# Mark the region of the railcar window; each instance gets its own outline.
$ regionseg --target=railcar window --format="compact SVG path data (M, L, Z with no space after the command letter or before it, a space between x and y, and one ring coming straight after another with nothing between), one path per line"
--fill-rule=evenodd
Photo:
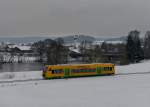
M74 72L78 72L78 70L76 69L74 69Z
M103 67L104 71L110 71L110 67L104 67L104 69Z
M97 70L95 69L72 69L71 71L74 73L87 72L95 72Z
M82 72L86 72L86 69L82 69Z
M43 71L47 71L48 69L48 67L43 67Z
M74 69L72 69L71 72L75 73L77 71Z
M72 72L76 73L78 71L76 69L72 69Z
M85 69L85 72L88 72L89 70L90 69Z
M88 72L92 72L92 69L89 69Z
M63 72L63 70L61 69L54 69L56 70L52 70L52 74L58 74Z
M78 69L76 69L76 73L79 73L81 71Z
M54 70L52 70L52 74L54 74Z
M88 69L88 72L91 72L91 69Z
M88 72L88 69L85 69L85 72Z
M84 69L84 72L88 72L88 69Z
M110 71L112 71L112 67L110 67Z
M73 74L74 73L76 73L80 72L79 69L72 69Z
M109 67L106 67L106 70L109 71Z
M96 69L91 69L91 72L95 72Z
M58 74L60 72L58 70L54 70L55 74Z
M81 68L80 70L79 68L79 72L82 72Z

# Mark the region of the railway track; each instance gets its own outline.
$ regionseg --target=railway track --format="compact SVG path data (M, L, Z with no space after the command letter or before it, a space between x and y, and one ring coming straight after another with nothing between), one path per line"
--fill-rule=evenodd
M25 82L36 81L40 81L44 79L38 78L40 79L36 78L38 79L31 79L19 80L12 80L0 81L0 84L5 83L14 83Z
M150 74L150 71L146 72L141 72L129 73L121 73L115 74L115 76L120 75L129 75L142 74Z
M39 78L35 79L31 79L19 80L12 80L0 81L0 84L5 83L16 83L25 82L36 81L40 81L45 79ZM140 74L138 75L143 74L150 74L150 71L146 72L142 72L128 73L120 73L113 75L115 76L117 76L126 75L124 76L129 75L135 75Z

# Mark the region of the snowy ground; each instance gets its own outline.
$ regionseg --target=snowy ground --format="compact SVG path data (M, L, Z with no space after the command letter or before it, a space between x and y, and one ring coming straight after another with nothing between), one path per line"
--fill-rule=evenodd
M150 100L149 102L150 96L150 73L145 74L120 75L112 76L91 77L81 78L63 79L53 80L31 81L27 82L3 83L0 84L0 107L42 107L46 106L51 107L149 107L150 105ZM41 75L41 71L31 71L33 72L1 73L0 76L0 81L9 80L27 79L42 78ZM124 73L124 74L128 73L145 72L149 72L150 70L150 61L145 61L145 62L137 64L133 64L125 66L117 66L116 68L116 72L117 74Z

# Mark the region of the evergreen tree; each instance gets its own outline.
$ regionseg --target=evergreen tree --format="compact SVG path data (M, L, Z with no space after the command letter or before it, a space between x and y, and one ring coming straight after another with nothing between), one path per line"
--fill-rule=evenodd
M134 63L134 62L138 62L144 58L144 55L143 50L141 46L141 42L139 36L140 32L136 30L132 31L131 31L128 36L127 40L126 49L129 62Z
M150 31L147 31L145 35L144 42L144 56L146 59L150 59Z
M144 53L142 48L141 41L139 37L140 36L136 36L137 39L134 40L136 40L135 43L135 47L136 51L135 49L136 53L135 56L136 62L138 62L144 59Z

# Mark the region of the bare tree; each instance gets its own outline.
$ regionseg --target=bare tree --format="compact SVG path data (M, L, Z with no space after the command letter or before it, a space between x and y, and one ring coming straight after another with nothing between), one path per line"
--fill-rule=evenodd
M55 40L56 41L52 43L47 49L47 63L49 64L53 64L51 65L56 64L63 64L68 62L68 58L69 50L68 48L64 46L64 42L62 38L59 38Z

